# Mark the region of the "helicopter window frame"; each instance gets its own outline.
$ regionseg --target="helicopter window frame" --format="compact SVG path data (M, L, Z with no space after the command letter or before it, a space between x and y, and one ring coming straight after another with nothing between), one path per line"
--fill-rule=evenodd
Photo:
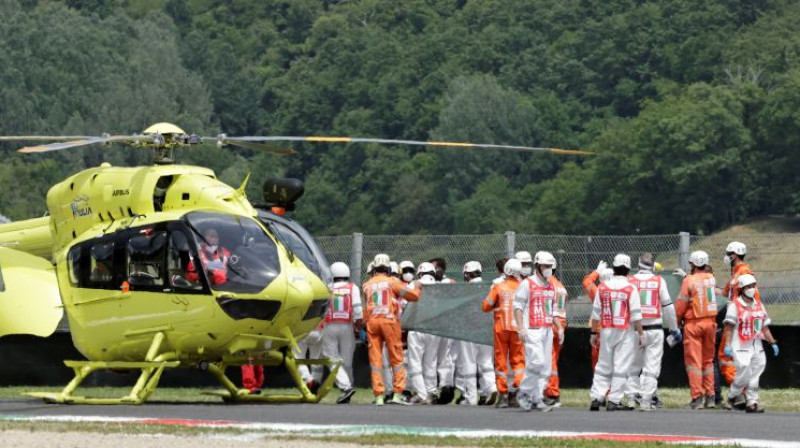
M130 286L130 291L144 291L163 292L168 289L167 272L167 257L168 233L165 228L156 228L152 226L145 226L135 233L127 233L124 248L125 254L123 274ZM146 241L147 245L139 247L137 245L140 240ZM155 243L159 245L155 247L149 247ZM152 250L147 253L146 249Z
M119 248L113 236L105 236L81 242L72 247L67 254L67 269L70 283L73 287L89 289L118 290L121 286L121 281L118 274L119 256ZM102 259L103 265L109 270L111 274L102 278L92 277L94 268L98 266L94 256L99 253L109 254L110 245L110 255ZM103 249L94 250L102 247Z
M190 282L185 276L188 272L188 260L180 260L181 266L177 269L170 268L170 258L173 247L175 235L181 235L186 239L187 247L187 255L190 261L199 260L198 251L191 233L185 223L181 221L172 221L167 224L168 237L167 246L167 256L166 267L169 287L174 289L164 289L164 292L171 292L183 294L190 294L209 295L210 291L205 273L200 269L198 281L194 286L186 286L180 279ZM187 261L186 266L182 266L184 261Z
M99 241L89 247L89 275L87 284L91 287L104 286L113 283L115 275L114 269L115 249L115 242L112 240Z

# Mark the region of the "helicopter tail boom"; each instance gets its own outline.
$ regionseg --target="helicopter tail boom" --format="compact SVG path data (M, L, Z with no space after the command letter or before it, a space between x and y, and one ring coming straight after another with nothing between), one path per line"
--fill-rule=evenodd
M42 217L22 221L0 224L0 247L7 247L39 257L50 259L52 255L53 245L53 240L50 228L50 217Z

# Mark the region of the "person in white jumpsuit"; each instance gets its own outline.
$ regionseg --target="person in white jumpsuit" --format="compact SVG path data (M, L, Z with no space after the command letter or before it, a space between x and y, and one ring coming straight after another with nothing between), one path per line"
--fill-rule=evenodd
M638 258L639 271L628 279L638 288L641 301L642 323L644 334L644 345L635 350L631 370L628 376L625 391L626 403L623 407L629 407L638 402L641 411L651 411L655 409L652 399L656 392L658 379L661 370L661 366L664 349L664 323L670 331L675 345L683 339L678 327L674 307L666 283L662 277L653 273L655 266L655 261L652 253L644 253Z
M515 293L513 308L518 330L525 349L525 369L524 376L520 385L517 400L522 409L528 411L534 409L547 412L553 409L543 402L543 393L550 376L552 361L553 329L553 311L556 294L556 286L551 280L556 259L550 252L539 251L533 258L533 273L521 282Z
M414 394L409 402L413 404L432 404L437 387L436 368L436 358L438 347L438 341L434 335L413 331L409 331L407 339L408 347L409 390ZM423 262L417 268L417 275L421 284L428 285L437 283L434 277L435 269L431 263Z
M438 387L435 394L435 404L448 404L453 401L455 394L455 366L457 355L452 346L455 341L449 338L434 336L437 347L436 361L437 365L436 371L438 379ZM435 269L435 278L439 284L454 284L455 280L447 277L446 273L446 261L442 258L434 258L428 261L433 264Z
M320 322L319 326L309 333L306 338L298 341L295 356L296 359L321 359L322 351L322 330L324 326L324 320ZM310 369L308 365L303 364L299 364L298 369L302 379L308 388L312 393L316 393L320 386L323 372L323 365L312 365Z
M624 254L617 254L612 263L614 277L601 283L595 294L591 319L592 334L590 340L591 345L597 347L598 324L602 323L601 343L598 361L596 365L590 395L592 400L590 410L598 411L608 392L607 411L628 410L633 409L621 406L625 386L637 346L643 346L644 336L642 325L641 301L638 288L627 280L631 264L630 256Z
M461 392L461 396L456 400L456 404L478 405L477 377L477 370L478 345L472 342L462 341L453 341L452 348L456 355L456 388ZM470 283L482 283L482 267L480 263L476 261L468 261L463 268L463 273L465 282Z
M762 340L766 340L770 345L776 358L779 353L777 342L772 335L768 327L771 322L762 303L757 287L755 277L750 274L744 274L738 277L740 295L728 307L724 322L728 330L724 350L726 356L732 356L736 367L736 375L729 389L728 400L729 405L733 406L743 394L746 387L746 413L761 413L765 410L758 405L759 391L759 379L766 366L766 359Z
M360 289L356 284L350 282L350 268L342 262L335 262L330 267L333 279L332 289L332 298L324 320L325 324L322 331L322 354L324 358L343 362L336 373L335 384L342 392L337 400L339 404L348 403L356 391L352 386L353 378L352 364L355 347L355 333L363 327L363 316Z

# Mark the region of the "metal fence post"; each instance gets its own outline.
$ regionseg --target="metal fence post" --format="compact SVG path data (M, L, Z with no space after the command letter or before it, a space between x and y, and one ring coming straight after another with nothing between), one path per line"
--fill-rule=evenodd
M363 233L354 233L353 236L351 256L351 274L352 280L357 284L361 284L362 263L363 249Z
M506 237L506 249L508 258L513 258L515 254L516 236L515 232L511 231L508 231L505 233Z
M679 258L678 260L680 268L687 272L689 268L688 263L689 259L690 243L690 234L687 232L679 232Z

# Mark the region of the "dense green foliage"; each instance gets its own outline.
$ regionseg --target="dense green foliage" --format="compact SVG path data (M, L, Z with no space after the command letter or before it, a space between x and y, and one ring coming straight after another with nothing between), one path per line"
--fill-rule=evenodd
M254 172L248 193L256 197L262 180L279 174L305 179L308 192L294 216L316 233L481 233L506 231L549 233L639 233L707 232L756 215L800 212L800 152L800 4L783 0L694 0L686 2L631 0L409 0L396 3L378 0L98 0L90 1L0 0L0 134L134 132L153 122L171 121L191 131L235 135L344 135L415 139L438 139L589 149L598 154L592 157L369 145L298 145L301 155L283 157L211 147L181 154L182 161L210 166L226 181L237 185L249 171ZM0 170L0 212L16 220L42 213L46 189L60 178L105 159L117 164L141 164L147 156L120 149L94 148L51 155L19 156L6 144Z

